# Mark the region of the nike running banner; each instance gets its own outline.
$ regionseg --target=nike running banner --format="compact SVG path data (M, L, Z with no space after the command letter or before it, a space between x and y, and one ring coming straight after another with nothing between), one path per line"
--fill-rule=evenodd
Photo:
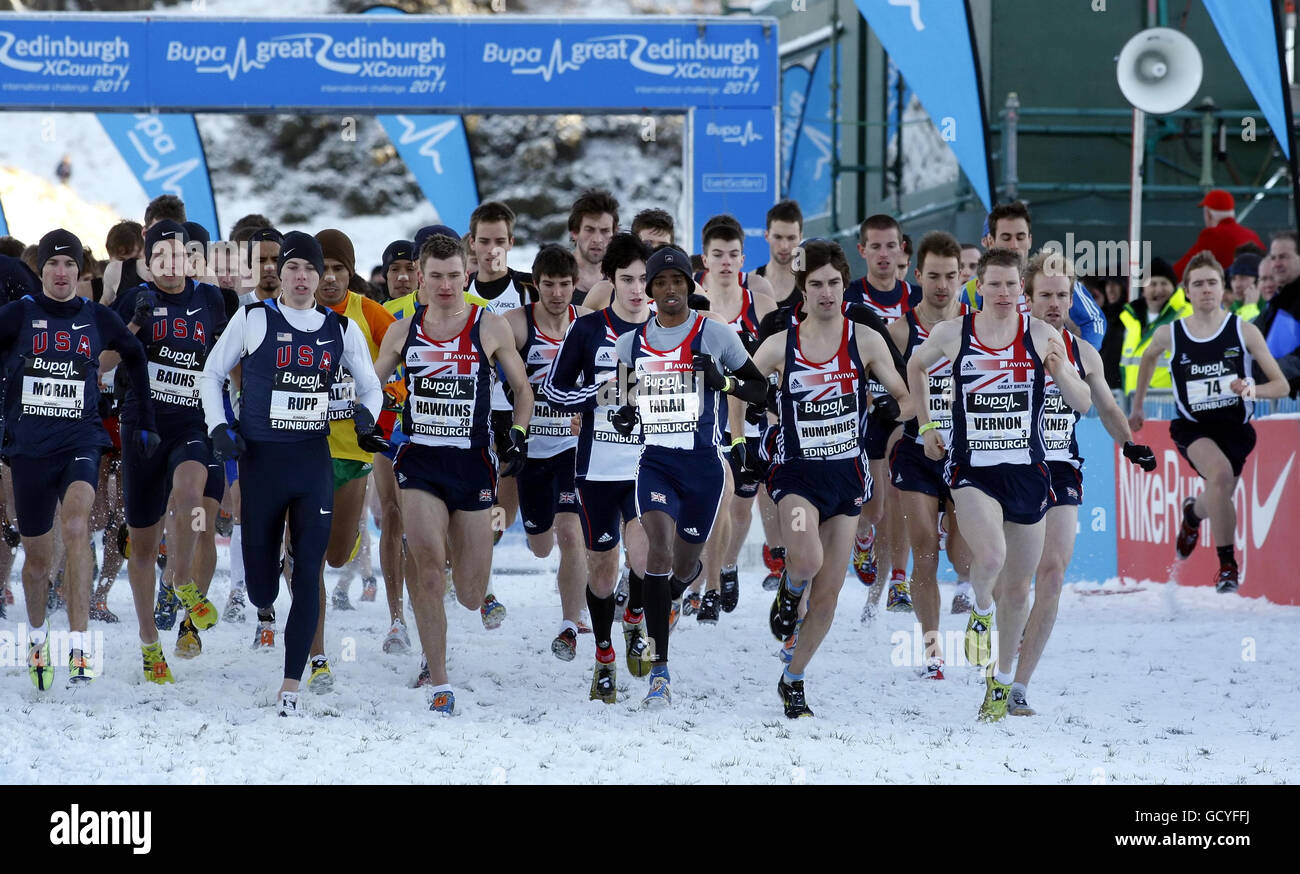
M474 167L462 118L458 115L381 115L376 118L387 133L403 162L412 173L426 198L434 208L440 222L462 230L467 229L469 217L480 201ZM405 15L404 10L388 6L372 6L363 11L366 15Z
M817 58L809 83L801 127L791 160L789 197L799 202L803 212L805 224L811 220L828 216L830 212L832 175L831 162L831 138L832 134L830 88L831 51L822 50Z
M696 106L773 108L779 105L777 30L771 18L639 16L635 19L540 20L530 16L337 16L288 20L113 16L113 27L106 32L103 18L70 15L0 14L0 107L158 111L330 110L450 112L516 110L680 110Z
M800 63L785 68L782 73L781 159L781 191L783 197L788 196L795 145L801 132L811 73L810 66ZM810 62L815 63L816 55Z
M1293 535L1294 521L1300 517L1300 419L1272 416L1252 422L1257 434L1257 446L1246 460L1234 498L1237 514L1234 543L1243 581L1239 592L1246 597L1264 597L1277 604L1300 604L1300 540ZM1115 518L1119 575L1136 580L1174 581L1184 585L1211 585L1219 565L1207 519L1201 526L1199 544L1186 562L1175 561L1175 544L1182 516L1182 500L1203 492L1203 480L1174 447L1166 422L1149 420L1137 437L1152 446L1159 466L1149 475L1122 458L1118 447L1112 447L1116 466L1115 491L1118 513ZM1080 513L1080 526L1085 531L1089 523ZM1096 482L1085 467L1086 480Z
M857 0L855 4L932 119L987 210L992 206L993 178L989 155L985 107L966 0Z
M694 143L688 155L688 197L691 225L679 241L689 249L701 245L697 235L710 217L723 213L734 215L744 228L744 269L767 263L769 252L764 236L766 212L777 200L778 182L776 110L700 109L688 112L686 144Z
M1274 0L1202 0L1230 56L1268 123L1284 153L1291 157L1291 137L1285 134L1289 129L1283 91L1284 85L1282 76L1285 66L1280 61L1278 51L1279 42L1275 34Z
M173 194L184 200L187 218L202 225L213 239L218 239L221 232L206 157L194 118L188 114L146 114L100 113L97 118L150 200L162 194Z

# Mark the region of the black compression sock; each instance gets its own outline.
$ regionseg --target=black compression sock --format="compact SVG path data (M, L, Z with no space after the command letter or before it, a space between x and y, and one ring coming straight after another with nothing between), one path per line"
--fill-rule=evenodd
M671 578L671 587L672 599L677 599L697 580L703 571L702 562L697 562L697 565L693 573L685 580L678 579L674 574Z
M615 611L615 604L613 595L601 598L594 594L589 586L585 590L587 604L592 622L592 628L598 649L609 649L611 645L612 627Z
M629 570L628 598L627 607L632 613L641 613L644 609L644 579L639 575Z
M647 634L654 640L656 660L662 661L667 659L668 652L670 603L669 574L653 574L647 573L644 578L645 612Z
M1230 564L1235 566L1236 562L1234 554L1234 547L1230 545L1226 546L1220 546L1215 549L1221 564Z

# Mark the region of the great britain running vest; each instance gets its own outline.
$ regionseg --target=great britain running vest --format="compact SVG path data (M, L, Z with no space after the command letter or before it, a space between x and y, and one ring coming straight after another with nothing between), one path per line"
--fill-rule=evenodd
M1044 399L1043 436L1045 447L1045 460L1069 463L1077 469L1081 468L1083 460L1080 455L1076 435L1076 426L1081 414L1069 407L1052 375L1044 370ZM1068 362L1077 369L1080 378L1086 377L1079 350L1078 342L1072 333L1066 332L1064 336Z
M464 448L486 448L491 443L490 404L491 366L480 340L482 308L471 304L464 329L448 340L437 340L424 333L422 325L426 307L422 305L415 310L402 354L408 398L403 413L403 430L416 445Z
M702 350L702 331L706 318L696 312L691 329L681 343L672 349L657 350L646 344L649 321L633 335L630 357L636 376L636 403L645 445L672 449L716 451L720 435L718 427L720 396L717 391L708 388L695 370L693 359Z
M952 362L946 358L941 358L927 369L929 405L928 412L929 421L936 423L945 446L951 446L953 393ZM915 350L928 338L929 333L922 325L913 310L905 314L908 326L908 336L904 359L910 359ZM904 435L919 444L924 444L924 440L918 433L918 420L914 418L904 423Z
M563 338L553 338L538 330L534 317L536 303L531 303L524 307L527 329L526 340L521 352L529 382L533 388L535 401L529 427L528 454L531 458L550 458L577 446L577 437L571 433L572 414L555 409L546 402L542 389ZM571 304L568 309L569 324L576 318L576 310Z
M952 429L948 466L950 473L955 466L985 467L1001 464L1033 465L1043 461L1045 450L1042 432L1044 368L1032 340L1029 315L1019 315L1016 335L1010 344L1001 348L990 347L980 342L974 332L975 313L963 317L959 352L953 364L954 386Z
M867 398L863 364L858 350L855 332L858 326L844 318L839 346L829 359L819 362L810 360L801 349L799 338L803 323L786 331L786 349L783 376L777 395L780 418L772 461L779 464L792 459L827 460L859 458L865 445L864 412Z

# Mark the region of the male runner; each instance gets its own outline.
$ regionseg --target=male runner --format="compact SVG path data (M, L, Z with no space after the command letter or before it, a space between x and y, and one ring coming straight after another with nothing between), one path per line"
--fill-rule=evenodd
M646 538L635 509L635 473L642 449L639 434L621 434L611 423L619 407L618 386L619 367L615 349L617 337L642 325L650 318L645 282L648 247L632 233L616 233L607 248L603 269L615 289L611 307L578 318L565 336L542 389L550 404L568 412L581 410L582 420L577 449L575 481L588 565L586 599L596 641L596 659L589 699L611 704L616 701L616 671L612 637L621 528L631 565L623 624L628 671L641 678L651 669L643 615Z
M999 638L996 669L989 670L979 720L992 721L1005 717L1013 665L1025 625L1031 576L1041 554L1050 487L1042 428L1045 372L1054 377L1066 404L1083 415L1091 406L1090 390L1066 357L1063 342L1054 328L1019 311L1022 265L1018 251L995 248L982 255L976 276L983 303L979 312L935 325L927 339L914 350L906 368L927 456L938 461L948 452L947 480L966 540L972 551L971 580L975 598L965 637L965 654L969 662L983 666L992 660L991 634L996 602ZM937 421L930 420L927 370L944 358L954 362L951 448L944 444Z
M675 224L673 218L667 211L657 208L650 208L637 213L631 224L631 233L638 238L649 247L657 247L662 245L675 243Z
M611 237L618 227L618 202L608 191L596 189L584 192L573 203L568 220L568 228L579 268L579 277L573 298L574 305L582 305L588 292L602 279L601 266L605 251Z
M259 626L275 624L271 608L279 592L280 550L287 520L294 558L290 584L293 595L286 625L284 671L276 708L280 716L298 715L298 691L321 609L319 579L328 543L333 508L332 469L328 444L330 391L344 366L356 382L355 428L362 448L374 452L387 446L376 435L374 416L381 408L381 392L361 328L315 302L314 295L325 270L321 248L313 236L298 231L284 235L279 256L280 297L248 305L238 311L207 358L201 382L204 413L216 453L222 458L239 457L240 479L258 485L240 505L248 598L258 610ZM228 424L222 395L225 378L238 363L241 400L237 430Z
M753 404L766 400L767 385L733 330L690 309L688 303L693 284L688 256L680 249L665 247L652 254L647 264L647 283L658 314L639 329L622 334L615 343L618 359L636 375L634 406L624 405L615 416L614 425L629 435L639 419L646 447L637 468L636 504L648 541L644 592L647 626L654 648L650 687L642 706L660 707L672 704L668 660L670 606L703 572L700 556L718 513L726 477L718 453L722 396L733 394ZM732 447L732 454L744 456L744 441Z
M67 609L70 631L69 684L85 683L95 678L83 636L88 628L91 566L88 520L99 470L99 455L109 443L98 410L98 358L106 348L119 352L133 387L149 384L143 348L111 310L76 295L77 279L83 267L84 249L78 237L60 228L40 238L36 261L43 290L39 296L25 296L0 308L0 350L5 372L3 456L10 468L18 526L25 554L22 575L29 627L28 664L30 677L39 690L49 689L54 677L46 619L47 594L52 583L55 505L61 504L61 528L67 554ZM136 450L149 457L160 445L147 392L133 395ZM150 653L162 660L160 645Z
M1255 400L1285 397L1291 389L1258 328L1221 308L1225 282L1222 268L1210 252L1200 252L1189 261L1182 281L1193 310L1189 316L1158 329L1142 358L1129 421L1134 433L1143 427L1146 387L1160 355L1168 349L1175 393L1177 414L1168 427L1175 446L1205 481L1205 491L1183 501L1183 520L1175 546L1179 559L1189 558L1198 541L1201 522L1208 517L1220 563L1215 590L1223 594L1236 591L1240 583L1233 541L1237 518L1232 496L1244 464L1257 439L1251 422ZM1252 367L1256 365L1268 381L1255 386Z
M1034 601L1027 620L1007 710L1011 716L1035 716L1027 701L1027 686L1040 659L1055 622L1064 577L1074 549L1078 520L1078 509L1083 497L1083 463L1075 433L1080 414L1066 405L1054 379L1049 374L1045 384L1043 432L1051 484L1042 555L1035 572ZM1057 253L1040 253L1028 262L1023 288L1033 315L1062 332L1068 359L1089 387L1091 399L1108 434L1123 447L1123 454L1130 462L1149 472L1156 468L1156 458L1149 446L1134 444L1127 418L1117 405L1107 383L1099 351L1065 331L1065 323L1076 279L1073 262Z
M575 659L584 584L587 572L574 480L577 439L571 428L573 416L551 405L543 386L564 336L576 318L590 311L570 304L578 274L578 262L566 248L552 244L541 248L531 267L539 300L505 314L533 390L534 404L529 427L528 458L517 477L520 510L529 548L537 558L546 558L557 543L561 554L557 578L563 616L561 627L552 644L552 653L565 662Z
M795 273L805 298L805 314L797 324L765 339L754 360L760 373L780 373L777 401L779 417L767 482L780 513L783 541L787 547L786 568L769 614L771 630L781 641L794 635L793 655L777 686L788 719L814 715L805 700L803 677L808 664L829 630L844 579L858 514L872 486L861 460L865 439L868 369L898 400L903 416L911 410L907 387L896 371L885 340L871 329L858 326L843 315L843 295L850 278L848 262L838 244L818 240L804 247L803 268ZM807 613L800 622L797 611L807 589Z
M939 632L940 595L937 580L941 504L952 503L944 473L944 459L931 459L926 454L915 418L904 422L904 435L890 452L890 475L899 494L913 561L910 595L923 634L926 664L923 676L928 679L943 679L943 655ZM936 231L923 236L918 247L916 275L923 299L888 327L894 345L907 360L939 323L967 314L967 308L957 296L960 250L956 240L946 232ZM952 362L944 357L927 368L930 421L938 424L938 431L945 445L951 444ZM965 550L959 532L950 530L947 541L950 557Z
M394 465L402 501L402 517L417 578L407 582L432 686L431 711L452 715L456 703L446 669L446 619L443 597L449 545L458 601L468 609L480 609L491 573L492 533L489 518L495 495L496 461L491 455L490 368L499 363L514 394L514 416L504 475L513 476L522 468L526 455L527 429L534 398L511 332L504 319L464 299L466 254L461 238L435 234L420 249L422 303L412 317L400 320L386 335L375 368L386 377L402 364L408 393L403 413L403 431L410 440L400 448Z
M959 277L959 284L964 286L974 275L982 249L978 244L970 243L961 243L961 259Z
M796 284L795 275L794 252L803 238L802 229L803 218L798 202L791 200L783 200L771 207L766 214L766 228L764 237L769 246L770 260L765 264L755 269L753 273L767 280L773 297L779 307L794 307L801 301L801 294Z

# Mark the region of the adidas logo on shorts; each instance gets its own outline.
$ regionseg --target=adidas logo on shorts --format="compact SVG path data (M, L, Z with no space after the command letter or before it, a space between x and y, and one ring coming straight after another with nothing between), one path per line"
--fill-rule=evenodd
M650 495L651 502L665 504L667 503L665 495L661 493L652 491Z
M407 476L402 473L397 473L396 478L399 483L403 483L407 481Z
M607 532L601 535L597 542L602 543L610 542L614 538Z
M699 536L699 533L697 529L693 527L688 527L683 529L683 532L689 535L694 536Z
M901 474L895 474L894 479L894 483L899 484L897 483L901 483L902 479Z

